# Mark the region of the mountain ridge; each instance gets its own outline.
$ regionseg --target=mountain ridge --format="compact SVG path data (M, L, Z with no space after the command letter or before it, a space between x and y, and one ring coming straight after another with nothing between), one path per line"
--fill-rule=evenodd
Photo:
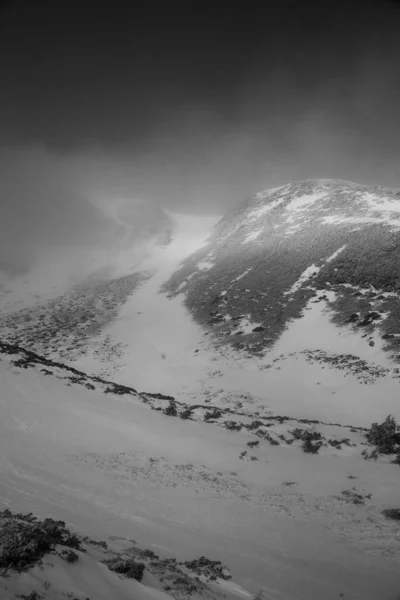
M381 299L381 312L389 312L382 327L382 335L394 333L399 313L396 291L400 289L400 267L396 254L400 246L400 194L386 189L332 180L317 180L296 182L257 194L229 213L217 224L204 247L185 260L162 289L171 296L183 293L186 305L199 323L212 327L215 336L236 347L247 338L232 339L233 328L229 324L244 311L256 326L265 328L259 331L252 346L256 353L273 345L291 320L299 317L309 300L317 295L318 291L330 291L339 297L330 301L330 307L336 314L337 322L344 321L360 309L366 313L365 307L351 297L348 286L376 288L376 297L384 293L394 293L397 302ZM263 314L257 305L268 294L268 315ZM390 350L397 350L397 344L389 341Z

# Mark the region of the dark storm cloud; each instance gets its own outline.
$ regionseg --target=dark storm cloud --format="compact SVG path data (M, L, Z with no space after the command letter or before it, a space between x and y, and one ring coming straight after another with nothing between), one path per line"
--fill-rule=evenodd
M9 172L8 189L12 189L13 206L21 205L34 226L28 237L37 238L45 220L40 199L42 185L49 203L57 197L57 207L63 207L66 233L80 227L77 208L89 199L105 204L119 198L140 199L184 211L222 211L249 193L296 179L311 177L333 177L400 187L400 121L397 110L400 103L400 9L392 2L306 2L282 1L261 11L250 3L238 7L207 7L207 3L165 4L164 9L145 2L147 8L115 2L108 4L89 2L10 2L3 11L0 44L2 91L0 99L0 124L3 142L2 169ZM41 177L24 185L16 182L29 154L41 160ZM16 216L1 196L8 223ZM7 167L7 154L12 146L13 168ZM15 148L25 156L19 166Z

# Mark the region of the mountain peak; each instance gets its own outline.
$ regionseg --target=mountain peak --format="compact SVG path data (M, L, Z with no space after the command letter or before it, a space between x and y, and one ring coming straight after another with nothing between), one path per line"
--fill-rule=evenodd
M263 233L283 236L292 235L297 231L307 229L307 225L317 222L321 225L339 225L350 228L362 224L379 224L400 227L400 192L377 186L363 185L352 182L330 179L309 179L294 182L258 193L225 216L220 223L214 237L225 239L235 233L235 243L248 243L257 239L259 244ZM237 232L240 231L242 238L239 242Z
M186 303L198 321L211 326L216 337L240 349L245 348L254 354L262 352L277 341L284 331L289 321L300 316L311 298L323 290L332 294L331 308L337 321L343 323L354 313L361 313L359 303L349 296L363 289L373 287L377 294L396 294L400 284L400 268L398 262L400 246L400 193L386 188L332 179L311 179L291 183L258 193L224 216L214 229L206 245L198 252L187 259L166 285L170 294L184 293L186 297ZM381 298L382 310L386 317L380 321L383 335L396 328L395 312ZM254 327L236 328L240 314L245 314ZM395 344L389 344L387 348L393 352Z

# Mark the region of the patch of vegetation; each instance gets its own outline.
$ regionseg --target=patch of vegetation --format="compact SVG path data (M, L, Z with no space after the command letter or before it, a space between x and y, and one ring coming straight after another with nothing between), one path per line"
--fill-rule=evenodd
M318 453L322 445L322 442L313 443L313 441L309 438L303 441L302 447L303 451L307 453L316 454Z
M386 518L394 520L400 521L400 509L398 508L391 508L389 509L384 509L382 512L382 513Z
M349 438L344 438L340 440L329 439L328 442L331 446L336 448L337 449L342 449L342 445L344 445L351 446L351 442Z
M34 366L34 363L27 358L23 358L22 356L22 358L12 361L12 364L17 367L26 369Z
M298 428L296 428L288 432L292 434L292 435L295 440L301 440L303 435L304 429Z
M255 420L250 423L251 424L246 425L246 428L249 430L254 430L264 425L265 424L261 421L259 420Z
M189 561L183 563L185 567L193 571L198 575L207 576L210 580L214 580L214 581L218 578L225 580L230 580L232 576L227 568L219 561L213 561L203 556L198 559L193 560Z
M263 435L264 438L268 440L270 444L275 446L280 445L280 443L266 432Z
M86 536L82 538L82 542L92 545L92 546L101 548L105 550L109 549L108 548L108 545L106 541L100 540L100 541L92 539L87 536Z
M112 383L103 391L106 393L112 393L118 395L124 395L129 394L129 396L132 392L132 388L119 384L113 383Z
M247 446L251 447L252 448L256 446L259 446L259 442L260 443L257 439L257 441L251 441L247 442Z
M171 396L162 394L160 393L150 393L146 392L145 395L151 398L163 400L166 400L175 401L175 398Z
M163 411L163 412L165 415L174 417L178 416L178 413L175 402L170 400L169 403L169 404Z
M28 594L20 594L16 595L16 598L23 600L42 600L44 597L35 590L34 590Z
M186 408L188 409L183 410L179 415L181 419L185 420L187 419L191 419L192 411L190 408Z
M364 494L364 495L356 491L356 487L351 490L344 490L342 493L341 497L339 499L345 500L346 502L351 503L357 505L364 505L365 503L365 499L369 499L372 497L370 493L368 494Z
M204 416L204 420L207 421L211 419L219 419L223 414L220 410L215 407L212 410L212 411L207 412Z
M142 581L145 569L145 565L130 558L126 559L116 557L104 561L104 562L110 570L115 572L119 574L122 574L129 578L135 579L137 581Z
M376 447L376 451L381 454L393 454L399 450L400 440L400 429L395 420L391 415L388 415L385 420L381 424L375 423L372 424L370 429L366 434L367 441Z
M224 427L229 430L232 431L242 431L240 430L244 427L243 423L232 421L227 421L224 423Z
M69 563L73 564L79 560L79 555L77 554L72 550L66 550L64 549L59 552L59 556L65 560Z
M64 522L47 518L41 521L29 514L20 516L14 514L7 509L0 513L0 567L20 571L28 569L41 562L44 556L55 549L57 544L82 551L80 538L68 530Z
M302 448L304 452L314 454L318 453L320 449L323 444L323 438L321 433L316 431L298 428L296 428L291 431L289 431L295 440L303 441Z
M53 371L43 368L44 369L40 369L42 370L40 371L46 375L53 375Z
M73 375L66 378L73 383L74 383L82 385L85 381L86 380L86 376L79 376ZM107 393L107 390L105 390L105 393Z
M147 559L158 560L159 556L153 551L149 549L139 550L141 549L136 550L135 548L135 553L136 557L143 559ZM174 560L176 563L176 559L171 559Z
M190 597L194 593L199 591L199 585L193 582L191 578L184 573L182 573L176 577L172 581L175 587L175 592L179 592L185 594L186 598L188 596ZM171 589L171 586L165 586L170 589Z

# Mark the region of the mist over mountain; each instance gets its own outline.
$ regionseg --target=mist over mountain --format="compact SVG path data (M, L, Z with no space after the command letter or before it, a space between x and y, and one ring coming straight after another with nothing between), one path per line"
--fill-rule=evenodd
M398 600L400 552L400 166L400 5L393 1L282 0L274 4L154 3L0 0L0 600L151 600Z

